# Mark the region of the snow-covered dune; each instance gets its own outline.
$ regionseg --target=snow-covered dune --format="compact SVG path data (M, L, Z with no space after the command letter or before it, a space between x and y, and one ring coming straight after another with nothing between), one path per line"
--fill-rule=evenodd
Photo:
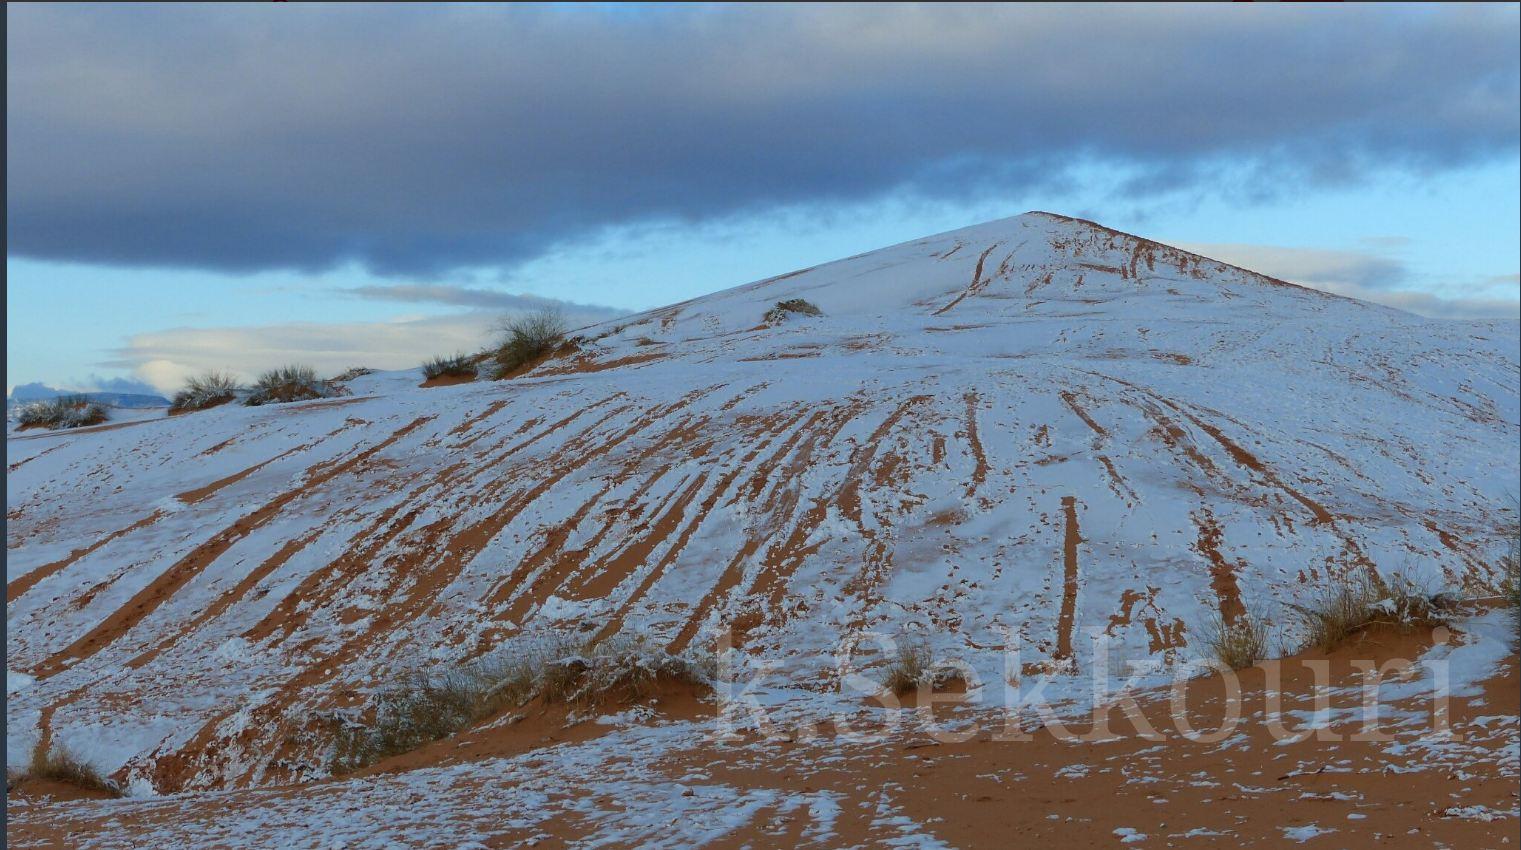
M1440 321L1324 294L1071 218L1033 212L868 253L580 331L581 349L510 380L421 389L417 372L365 375L336 400L203 413L8 439L9 761L20 764L43 733L123 779L163 791L302 778L323 772L312 726L322 711L354 704L402 670L459 663L551 629L592 637L638 632L676 653L699 650L717 627L732 627L745 655L780 665L769 699L802 706L829 701L837 645L863 632L924 634L938 651L981 650L1017 641L1030 668L1081 672L1093 630L1111 635L1127 657L1175 658L1210 619L1250 610L1284 626L1284 609L1336 575L1359 571L1459 589L1491 586L1518 479L1518 324ZM775 303L797 297L823 312L762 321Z

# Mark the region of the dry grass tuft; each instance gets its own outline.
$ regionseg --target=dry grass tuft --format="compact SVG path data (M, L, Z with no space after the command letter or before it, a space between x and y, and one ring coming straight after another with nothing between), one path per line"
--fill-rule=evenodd
M1291 605L1305 630L1306 645L1329 651L1370 627L1378 625L1393 627L1405 632L1449 624L1449 615L1457 599L1443 593L1433 592L1404 576L1394 575L1380 588L1368 572L1346 575L1325 590L1308 606Z
M1218 616L1203 629L1202 640L1213 656L1233 670L1245 669L1268 657L1269 634L1266 624L1261 618L1247 611L1228 623Z
M188 379L185 387L175 394L169 409L169 414L176 414L203 410L229 402L235 398L239 386L232 376L214 371L210 371L202 375Z
M32 403L20 409L17 415L17 423L20 428L32 428L61 429L82 427L104 423L108 418L106 407L83 396L69 395Z
M463 354L457 354L450 357L435 357L425 362L421 367L424 378L428 380L444 377L476 377L478 370L474 357Z
M1514 527L1508 532L1509 540L1509 548L1501 563L1503 577L1501 587L1503 598L1510 608L1516 644L1521 648L1521 526Z
M244 403L250 406L327 398L336 394L327 382L319 381L311 366L291 365L264 372L256 382Z
M547 309L513 318L502 326L504 337L492 355L496 377L504 377L524 367L535 364L552 354L566 342L567 322L558 310Z
M701 686L711 683L714 676L695 661L665 653L641 640L617 637L590 648L557 638L515 647L515 652L442 673L414 673L376 695L373 719L368 725L344 718L334 725L334 751L330 767L335 774L350 772L452 736L506 710L520 707L534 698L584 708L638 701L650 696L662 681L678 681Z
M889 665L882 686L897 696L918 688L921 684L931 684L931 666L932 658L928 646L919 642L907 642L899 645L897 655Z
M344 720L336 726L331 770L336 774L353 771L447 737L497 713L522 704L532 691L533 677L525 665L480 665L433 675L414 673L376 695L373 721L367 725Z
M112 797L124 797L124 792L117 784L104 777L97 769L59 745L45 751L40 744L33 750L30 763L23 771L7 774L7 790L19 782L30 779L56 782L93 792L102 793Z
M1375 624L1391 625L1405 632L1451 625L1451 616L1459 600L1456 595L1433 590L1402 575L1396 575L1387 581L1385 591L1375 605Z
M373 374L376 370L366 367L351 367L333 378L331 383L341 383L354 380L354 379L368 375Z
M798 314L812 316L819 316L823 313L817 306L806 300L800 298L778 301L774 306L765 313L763 319L766 324L776 324L785 320L789 314Z
M690 659L669 654L649 644L641 637L616 636L597 645L578 658L561 659L554 689L545 691L546 699L585 707L636 702L650 697L661 682L678 682L693 685L706 685L713 677L701 664Z

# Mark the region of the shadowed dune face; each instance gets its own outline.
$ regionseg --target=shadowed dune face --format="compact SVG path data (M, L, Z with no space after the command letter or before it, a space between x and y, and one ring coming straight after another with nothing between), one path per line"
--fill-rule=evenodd
M1095 631L1129 657L1171 660L1193 652L1201 623L1251 611L1288 630L1287 607L1340 575L1410 573L1415 580L1453 589L1492 587L1518 461L1517 326L1430 321L1296 287L1074 219L1032 213L862 255L579 332L580 348L510 380L421 389L417 373L372 374L350 381L351 398L261 409L225 408L111 430L10 440L7 636L11 670L30 678L9 699L11 752L27 752L39 738L82 748L119 781L169 790L272 784L325 775L320 727L330 711L360 707L398 673L508 653L528 636L640 634L670 652L702 652L726 629L749 663L775 662L776 699L810 711L839 701L835 649L867 633L922 634L938 653L1017 645L1030 669L1086 670ZM763 325L768 307L797 297L823 312ZM998 653L985 653L986 678L998 676Z

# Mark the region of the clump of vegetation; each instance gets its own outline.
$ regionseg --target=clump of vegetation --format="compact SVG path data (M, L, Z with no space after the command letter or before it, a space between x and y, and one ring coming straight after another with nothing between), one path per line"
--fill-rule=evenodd
M543 672L545 700L587 707L634 702L648 698L662 681L701 685L712 681L714 674L700 663L684 657L672 655L650 645L641 638L626 638L619 636L592 647L589 651L552 660Z
M333 383L339 383L353 380L360 377L375 373L374 369L366 367L352 367L331 379Z
M1247 669L1268 656L1268 631L1266 623L1259 617L1249 612L1244 612L1228 622L1218 615L1203 631L1202 638L1205 645L1216 658L1233 670Z
M768 324L775 324L784 321L788 315L793 313L811 316L819 316L823 313L817 306L806 300L798 298L778 302L764 314L764 321Z
M708 685L714 675L697 662L653 648L641 640L614 638L591 648L556 639L531 647L517 647L513 653L440 673L415 673L376 695L373 721L367 724L344 720L336 724L332 772L350 772L451 736L501 712L522 706L537 696L548 702L584 708L648 698L662 680Z
M80 395L69 395L32 403L22 408L17 414L17 423L20 428L38 427L50 429L76 428L104 423L109 418L105 406Z
M1320 597L1305 606L1291 605L1305 629L1307 645L1328 651L1370 627L1378 625L1391 626L1405 632L1448 624L1450 612L1456 600L1446 594L1432 592L1403 576L1395 575L1380 587L1367 572L1359 572L1343 578L1325 590Z
M504 709L521 705L531 690L532 678L526 667L501 670L500 679L488 669L476 667L433 675L414 673L376 696L373 722L367 725L348 721L342 721L335 731L334 753L330 767L335 774L359 769L390 757L412 751L428 743L448 737Z
M1509 533L1510 541L1509 549L1501 562L1503 577L1501 585L1502 594L1511 611L1512 622L1517 645L1521 647L1521 525L1512 528Z
M492 355L497 376L502 377L543 360L566 343L567 322L558 310L548 309L515 317L502 326L504 337Z
M232 401L236 396L238 385L232 376L213 370L202 375L188 379L184 388L177 392L172 399L169 414L175 414L203 410Z
M33 750L30 762L26 768L19 772L7 772L7 790L24 780L39 780L56 782L73 786L82 790L104 794L111 797L124 797L124 792L117 784L104 777L97 769L60 746L45 750L40 742Z
M1354 577L1348 577L1327 587L1308 605L1291 605L1304 628L1306 645L1328 650L1339 644L1352 634L1372 622L1375 614L1374 605L1378 598L1377 589L1366 574L1360 572Z
M900 645L896 656L888 666L883 683L884 688L896 695L902 695L919 687L924 684L931 684L931 666L932 662L930 650L925 644L918 642L908 642Z
M457 354L450 357L435 357L422 364L422 372L425 378L429 380L440 378L473 378L477 376L478 368L474 358L464 354Z
M265 372L257 379L244 403L251 406L326 398L336 394L329 384L318 380L314 370L309 366L291 365Z
M1375 622L1396 627L1407 632L1423 628L1432 628L1450 624L1451 614L1459 600L1455 595L1430 589L1402 575L1395 575L1386 582L1386 590L1375 604L1377 615Z

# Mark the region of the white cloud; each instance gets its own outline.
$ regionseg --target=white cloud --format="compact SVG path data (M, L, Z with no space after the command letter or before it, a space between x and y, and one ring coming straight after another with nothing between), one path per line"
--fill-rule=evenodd
M1398 288L1409 276L1409 271L1400 261L1366 252L1233 243L1177 243L1178 247L1271 276L1335 294L1393 307L1423 316L1446 318L1517 318L1521 311L1521 302L1513 295L1517 290L1515 274L1491 276L1470 286L1452 285L1446 289L1476 293L1451 296L1431 291L1418 291Z
M1179 247L1216 259L1286 280L1306 285L1327 284L1354 284L1366 289L1392 288L1407 276L1407 270L1400 261L1368 252L1236 243L1182 243Z
M472 312L434 317L404 317L382 322L319 323L302 322L231 328L177 328L133 335L116 353L116 359L102 365L130 370L134 376L167 393L179 388L186 377L212 369L230 371L247 381L268 369L295 362L310 365L323 375L332 375L358 365L383 370L411 368L430 356L480 350L492 339L499 314Z
M405 315L378 322L293 322L254 326L201 328L183 327L132 335L103 366L127 369L138 379L165 393L179 388L188 377L211 370L228 371L247 381L265 370L292 363L310 365L322 375L333 375L357 366L386 370L412 368L431 356L480 351L494 340L504 317L546 309L558 311L573 329L627 314L615 308L456 286L366 286L336 291L356 297L383 300L442 303L481 308L453 314L425 316Z
M1329 284L1307 284L1335 294L1393 307L1419 315L1439 318L1470 319L1521 318L1521 302L1515 299L1472 297L1445 297L1426 292L1407 290L1387 290L1373 289L1352 284Z

